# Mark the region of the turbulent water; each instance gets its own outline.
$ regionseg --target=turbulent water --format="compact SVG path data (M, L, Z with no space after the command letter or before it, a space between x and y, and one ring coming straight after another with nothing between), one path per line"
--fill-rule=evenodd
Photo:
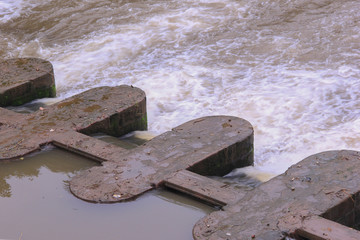
M255 129L255 166L279 174L292 164L311 154L330 149L360 149L360 1L338 0L224 0L220 1L212 0L163 1L153 0L124 1L118 0L0 0L0 58L27 57L38 57L50 60L54 64L58 100L96 86L130 84L142 88L147 93L149 129L157 134L166 131L188 120L202 116L222 114L242 117L251 122Z

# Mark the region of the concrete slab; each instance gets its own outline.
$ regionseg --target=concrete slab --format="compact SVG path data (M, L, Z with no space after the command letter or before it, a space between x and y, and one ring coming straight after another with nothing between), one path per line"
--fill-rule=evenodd
M104 162L102 167L95 167L85 171L72 179L70 183L70 189L73 194L84 200L95 202L117 202L132 199L151 189L165 185L198 197L198 189L193 187L194 191L185 191L186 187L191 189L195 182L201 185L205 183L199 175L222 175L237 167L253 165L253 128L246 120L228 116L212 116L193 120L183 124L166 133L154 138L145 144L134 149L125 154L119 155L115 160ZM209 186L206 190L201 192L201 196L211 196L202 200L221 199L220 195L211 193L213 189ZM188 181L178 183L174 181L184 169L194 172L187 175Z
M34 151L39 150L42 145L53 143L68 150L74 151L100 161L111 159L112 155L119 151L119 147L113 152L114 147L110 144L105 144L102 141L86 136L93 133L102 132L114 136L120 136L132 131L139 130L145 130L147 126L145 93L140 89L129 86L123 85L116 87L101 87L92 89L50 106L31 114L25 114L15 113L6 109L0 108L0 160L18 158Z
M0 106L21 105L35 99L49 97L55 97L56 93L54 75L52 64L48 61L34 58L18 58L16 59L11 59L0 61Z
M358 209L357 196L360 191L359 179L360 173L360 153L355 151L347 151L332 151L320 153L309 157L291 167L284 173L261 185L248 193L236 203L224 207L222 211L212 213L198 222L193 229L193 235L195 239L258 239L279 240L289 236L299 239L307 238L311 240L318 239L360 239L360 232L354 229L348 230L349 226L340 225L349 222L356 223ZM335 221L342 224L328 224L329 229L324 227L327 223Z
M312 216L305 219L301 225L301 228L296 230L296 235L300 237L306 238L312 240L360 240L360 232L354 229L349 227L345 227L345 226L338 223L321 217L316 216Z
M207 177L196 174L187 170L183 170L175 173L171 178L167 178L164 182L165 186L187 194L215 206L222 206L229 205L235 203L247 193L244 191L240 191L230 185L222 183L218 181L211 179Z

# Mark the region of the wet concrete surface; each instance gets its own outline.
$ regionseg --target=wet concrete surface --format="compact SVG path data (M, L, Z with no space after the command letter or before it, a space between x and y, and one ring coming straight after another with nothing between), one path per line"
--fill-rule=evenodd
M18 158L40 149L42 145L53 143L72 151L76 151L80 154L87 151L92 153L93 158L97 158L101 160L107 156L112 154L110 145L106 147L99 141L83 134L89 135L93 133L102 132L115 136L120 136L135 130L144 130L147 128L146 111L146 104L145 93L137 88L123 85L116 87L101 87L92 89L50 106L42 108L35 112L30 114L23 114L17 113L0 107L0 159L5 159Z
M193 231L195 239L256 239L279 240L289 236L299 239L310 235L309 239L360 239L360 232L350 229L351 225L329 224L333 227L330 229L323 227L327 217L331 222L336 220L343 224L341 218L356 225L359 218L353 213L357 207L355 195L360 191L359 184L360 171L358 167L360 160L360 153L355 151L332 151L315 154L292 166L285 173L278 176L248 192L237 203L226 206L223 210L212 213L198 222L195 226ZM333 219L328 218L333 215L338 216ZM315 228L310 230L309 225ZM342 235L336 234L342 231Z
M49 61L33 58L19 58L15 59L9 59L0 61L0 107L12 105L21 105L35 99L49 97L55 97L56 93L54 75L53 66Z
M178 190L188 189L197 184L205 184L199 181L201 175L223 175L238 167L253 165L253 130L251 124L244 119L228 116L211 116L192 120L154 138L148 142L130 151L119 154L112 160L104 162L101 167L95 167L82 172L71 180L70 189L75 196L88 201L99 202L115 202L133 199L147 191L166 185ZM193 173L186 176L191 178L183 181L171 181L179 176L179 171L188 170ZM204 197L208 196L210 200L220 194L212 194L213 187L209 187L207 191L200 193ZM198 191L186 191L186 193L196 195ZM229 190L228 195L231 199L235 195ZM227 195L227 191L222 191L223 195Z

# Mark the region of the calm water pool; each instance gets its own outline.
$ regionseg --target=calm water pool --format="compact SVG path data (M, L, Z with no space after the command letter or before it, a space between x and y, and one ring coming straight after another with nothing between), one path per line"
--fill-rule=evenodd
M192 239L192 227L196 221L210 212L212 208L180 195L162 190L151 191L134 201L114 204L99 204L89 203L76 198L70 192L68 186L69 179L79 170L93 166L97 163L55 148L49 148L38 154L26 157L22 161L14 162L0 162L0 208L1 212L0 223L0 239L22 239L31 240L50 239L54 240L61 239L84 239L88 240L109 239L154 239L158 240L165 239Z

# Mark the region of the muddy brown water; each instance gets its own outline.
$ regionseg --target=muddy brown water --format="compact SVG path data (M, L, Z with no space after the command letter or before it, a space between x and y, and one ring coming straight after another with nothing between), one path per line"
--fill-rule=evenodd
M1 212L0 223L1 228L0 239L50 239L54 240L61 239L110 239L192 239L192 228L196 221L214 209L210 207L197 202L184 196L163 190L152 191L134 201L114 204L96 204L83 201L73 196L69 190L68 181L79 170L93 166L97 163L65 151L53 147L49 147L41 152L24 158L24 160L15 162L0 162L0 208Z
M133 201L111 204L95 204L78 199L70 193L68 182L80 170L86 169L99 164L99 163L49 145L44 147L41 151L22 158L18 161L0 161L0 239L50 239L54 240L67 239L91 240L106 239L127 239L131 240L144 239L192 239L192 227L201 218L215 209L207 205L200 203L181 194L161 189L150 192ZM99 133L91 136L126 149L132 149L146 142L148 138L140 138L135 134L131 133L125 136L118 138ZM17 107L9 107L8 109L25 114L33 112L45 105L37 102ZM146 132L140 132L136 134L146 134Z
M360 91L360 1L354 0L222 0L148 1L130 0L115 1L111 0L2 0L0 4L0 58L25 57L39 57L51 61L54 66L58 101L93 87L106 85L111 86L124 84L133 85L144 90L147 96L149 129L159 134L192 119L208 115L231 115L244 118L253 124L255 131L255 164L262 169L278 174L282 173L291 165L312 154L322 151L338 149L360 149L360 113L359 109Z
M83 201L72 195L69 189L69 179L81 170L86 169L99 164L99 163L49 145L40 151L25 157L17 161L0 161L0 208L1 212L0 223L0 239L120 239L192 239L192 227L200 218L217 209L209 206L176 192L163 189L148 192L134 201L111 204L97 204ZM91 136L127 149L132 149L148 141L133 134L118 138L98 133ZM238 185L246 190L250 190L259 182L249 178L238 176L234 178L215 178L226 183ZM10 107L9 109L26 114L38 109L42 104L33 103L18 107ZM147 132L139 132L138 136Z

